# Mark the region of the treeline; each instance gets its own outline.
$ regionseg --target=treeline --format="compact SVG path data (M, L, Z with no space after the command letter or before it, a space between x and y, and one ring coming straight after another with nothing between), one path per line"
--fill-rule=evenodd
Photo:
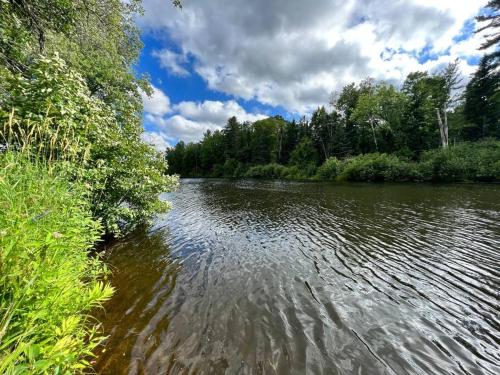
M275 164L290 167L288 178L310 178L316 175L317 168L331 158L342 160L373 153L394 155L404 161L419 161L427 151L442 148L450 148L462 142L474 142L487 138L500 139L500 107L498 55L488 55L483 57L476 72L466 87L462 89L458 71L458 61L450 64L437 74L418 72L409 74L400 90L389 84L368 79L360 83L347 85L332 101L329 108L321 107L314 112L309 120L287 121L278 116L251 123L241 123L233 116L221 131L207 132L201 142L186 144L181 141L175 147L168 150L166 155L171 171L185 177L258 177L256 166Z
M167 167L163 155L140 139L143 130L141 90L150 93L150 85L145 77L138 77L133 70L142 46L134 20L141 11L140 1L50 0L1 0L0 8L0 374L55 374L88 373L93 350L103 339L89 313L112 295L112 289L105 280L107 269L98 257L89 257L89 250L104 236L119 236L150 220L152 216L169 208L169 204L159 199L160 193L176 188L177 179L166 175Z

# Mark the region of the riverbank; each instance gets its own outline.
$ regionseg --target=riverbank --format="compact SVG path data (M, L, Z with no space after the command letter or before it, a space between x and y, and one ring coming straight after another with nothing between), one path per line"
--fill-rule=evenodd
M95 321L88 315L91 310L99 306L113 294L113 288L106 282L107 268L97 257L88 257L88 252L99 239L103 232L101 224L93 218L85 190L76 183L71 183L55 170L49 171L45 164L30 161L20 154L9 152L0 155L0 203L1 207L0 224L0 317L0 373L78 373L90 365L85 359L102 340Z
M205 176L185 176L189 177L210 177L270 179L326 181L381 182L500 182L500 142L493 140L485 140L480 142L468 143L463 143L444 149L438 149L424 152L417 161L392 154L374 153L355 156L341 160L336 158L329 158L319 167L313 164L293 165L283 165L275 163L249 166L229 160L220 168L214 168L214 172Z

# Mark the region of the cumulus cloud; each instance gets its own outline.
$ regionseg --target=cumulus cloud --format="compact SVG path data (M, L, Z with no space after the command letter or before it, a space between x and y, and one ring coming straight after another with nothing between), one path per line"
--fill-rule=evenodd
M161 152L166 150L167 148L172 146L171 139L169 139L167 135L163 132L153 131L147 131L142 134L141 138L147 143L153 146L159 151Z
M469 36L457 42L466 21L470 22L487 0L317 0L313 3L302 0L231 0L191 0L185 3L182 11L173 8L167 0L144 0L145 14L140 23L145 31L153 31L158 35L165 33L184 53L180 55L167 50L163 59L158 55L161 63L174 73L181 74L186 72L183 59L186 54L193 57L193 70L206 81L209 88L232 95L237 98L254 99L269 105L280 105L293 112L307 113L316 106L327 102L331 91L338 90L344 85L370 76L377 79L400 83L410 71L436 68L457 58L464 58L461 68L465 76L474 69L465 59L476 55L481 36ZM424 53L428 58L422 59Z
M235 116L241 121L249 121L251 122L268 117L262 114L256 114L247 112L243 107L233 100L225 101L206 101L200 102L188 101L184 101L170 107L170 101L167 95L161 89L154 87L154 96L150 97L144 95L143 98L145 113L145 121L148 128L152 128L155 130L147 131L143 134L143 139L149 143L154 145L157 149L162 150L175 144L178 140L182 140L186 142L195 142L201 140L204 133L208 130L214 131L222 128L230 116ZM169 104L165 108L165 103Z
M141 91L141 95L145 112L155 115L160 116L167 114L171 111L170 104L170 99L163 91L156 87L152 85L152 93L149 97L144 91Z
M248 113L234 100L224 101L208 101L200 102L185 101L180 103L175 106L175 110L179 112L180 115L191 120L220 125L225 123L230 116L235 116L242 122L246 121L253 122L266 117L265 115Z
M165 69L169 72L174 75L181 76L189 76L189 71L185 69L182 65L187 63L187 58L184 54L179 54L167 49L163 49L158 51L153 51L152 55L158 59L161 67Z

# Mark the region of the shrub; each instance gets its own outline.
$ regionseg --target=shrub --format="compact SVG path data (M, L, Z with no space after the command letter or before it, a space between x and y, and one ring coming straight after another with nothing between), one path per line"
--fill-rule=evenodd
M343 169L341 174L341 178L351 181L405 181L418 179L417 171L414 165L408 162L400 160L397 156L393 155L375 153L371 154L361 155L345 160Z
M250 178L276 179L285 178L287 171L287 167L274 163L270 163L272 164L254 166L249 168L243 177Z
M238 165L234 171L233 176L233 178L242 178L245 174L247 170L247 168L243 163L239 162Z
M334 180L340 173L342 168L342 164L336 157L331 157L326 160L317 170L317 178L321 180Z
M212 168L212 172L210 177L219 178L219 177L223 177L224 173L224 166L221 164L214 164Z
M455 181L462 181L466 179L466 166L463 159L457 157L457 155L450 151L440 149L442 150L435 150L425 153L419 165L419 169L425 180L450 182Z
M440 149L429 151L423 154L420 165L420 170L425 179L435 181L500 181L500 142L492 140L484 140L484 141L473 143L464 143L444 149Z
M224 164L223 169L223 176L227 178L231 178L233 177L235 172L238 167L238 163L237 160L233 159L227 159Z
M30 148L36 156L47 160L62 159L71 161L73 179L82 179L90 188L94 218L101 219L106 232L115 236L151 219L154 214L167 210L169 205L159 199L159 195L176 187L178 179L166 175L167 167L163 156L140 139L141 127L133 121L122 124L117 113L103 101L91 95L82 76L68 67L64 61L56 55L51 58L40 58L22 75L9 74L3 83L8 94L0 96L0 120L4 121L3 137L15 148ZM10 110L5 112L1 108Z
M88 319L88 312L108 299L113 289L99 278L107 272L105 266L96 258L90 258L87 252L95 241L100 237L102 229L99 223L93 220L86 194L79 184L70 184L56 172L49 173L43 164L33 164L17 154L7 152L0 155L0 362L0 373L71 373L80 372L89 365L85 358L92 355L92 350L101 341L93 322Z

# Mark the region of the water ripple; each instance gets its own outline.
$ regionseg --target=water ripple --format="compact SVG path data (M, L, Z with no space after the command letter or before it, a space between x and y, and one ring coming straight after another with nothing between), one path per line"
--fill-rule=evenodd
M96 366L96 372L105 374L500 374L500 296L500 186L331 185L303 183L201 180L184 180L179 191L166 197L174 202L174 210L158 220L150 230L140 230L110 248L107 253L114 271L113 282L118 290L101 318L109 338Z

